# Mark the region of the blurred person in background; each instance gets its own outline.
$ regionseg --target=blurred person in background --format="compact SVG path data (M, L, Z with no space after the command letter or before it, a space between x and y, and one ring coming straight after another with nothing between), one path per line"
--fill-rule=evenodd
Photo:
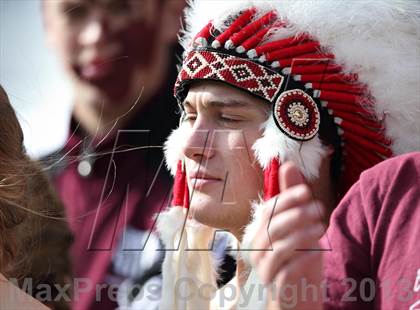
M67 142L61 149L43 159L57 191L65 206L69 224L75 238L72 250L72 261L74 289L73 309L112 309L116 307L116 293L122 282L129 287L132 282L158 281L163 252L143 250L145 244L159 246L158 238L149 232L153 224L152 215L160 210L170 193L171 181L162 162L162 142L178 122L175 102L171 94L176 75L176 56L181 51L175 42L180 25L180 15L185 4L183 0L90 0L86 1L76 0L44 1L42 5L44 24L48 43L56 52L72 84L74 92L74 105ZM146 306L153 308L157 301Z
M71 243L71 235L63 220L63 209L46 178L38 165L28 159L23 144L23 134L14 111L4 90L0 85L0 309L44 309L44 306L19 290L15 285L36 296L43 288L51 293L44 294L41 301L53 309L69 309L68 299L58 297L57 287L68 287L66 294L70 296L71 292L69 280L71 276L69 258L67 254Z

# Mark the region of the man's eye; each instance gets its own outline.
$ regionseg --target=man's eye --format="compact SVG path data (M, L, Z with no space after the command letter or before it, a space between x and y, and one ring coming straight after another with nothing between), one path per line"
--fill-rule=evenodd
M196 114L192 113L185 113L183 119L183 121L192 121L196 120L197 116Z
M241 119L227 115L221 115L220 118L222 121L232 123L236 123L241 121Z
M88 9L85 5L81 4L76 4L78 5L66 6L63 8L63 12L69 19L74 20L79 20L85 18L88 14Z

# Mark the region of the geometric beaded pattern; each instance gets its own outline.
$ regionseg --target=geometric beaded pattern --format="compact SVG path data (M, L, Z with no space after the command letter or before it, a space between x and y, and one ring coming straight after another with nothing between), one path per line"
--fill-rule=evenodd
M287 90L280 95L273 107L274 118L279 129L284 133L295 140L304 141L310 140L318 133L320 125L320 113L318 107L313 99L305 92L299 89L294 89L292 90Z
M278 73L252 61L235 56L219 52L204 50L192 50L183 61L183 65L176 81L174 91L176 97L179 98L178 92L182 90L182 83L189 80L217 80L222 81L252 93L270 102L273 102L281 88L284 78Z

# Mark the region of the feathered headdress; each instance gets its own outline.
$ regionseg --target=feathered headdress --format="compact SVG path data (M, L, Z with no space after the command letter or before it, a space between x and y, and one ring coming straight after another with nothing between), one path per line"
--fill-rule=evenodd
M272 105L272 114L265 123L263 135L253 146L256 157L265 173L264 198L270 198L278 193L277 171L280 163L289 160L296 163L309 181L315 179L319 173L321 161L326 154L322 134L327 129L338 143L336 147L341 163L340 189L342 193L357 180L362 171L391 156L420 149L420 82L419 5L417 1L388 1L384 0L366 1L204 1L193 1L186 13L187 27L180 40L185 49L182 67L173 91L180 102L185 98L190 84L196 80L214 80L224 82L265 100ZM181 125L168 139L165 150L168 165L176 176L174 191L174 205L188 207L189 197L183 166L182 144L185 128Z

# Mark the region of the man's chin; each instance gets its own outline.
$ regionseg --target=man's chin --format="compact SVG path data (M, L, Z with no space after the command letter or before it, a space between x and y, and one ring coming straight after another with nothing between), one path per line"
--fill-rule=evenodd
M82 74L79 69L75 67L73 70L74 74L73 75L75 80L77 84L82 85L81 90L89 91L93 94L97 94L98 99L105 101L100 104L118 104L118 102L126 98L130 90L131 82L131 72L125 72L128 70L117 70L105 76L97 77L87 77Z
M220 219L221 209L220 201L215 201L211 199L206 199L209 197L200 197L200 199L193 199L190 205L190 210L192 218L201 224L216 228L221 228L221 223Z
M82 97L88 99L88 101L98 102L98 104L106 106L120 104L126 98L129 91L129 87L120 88L118 87L111 87L106 84L100 83L94 83L85 80L77 79L76 88L75 92L76 97Z

